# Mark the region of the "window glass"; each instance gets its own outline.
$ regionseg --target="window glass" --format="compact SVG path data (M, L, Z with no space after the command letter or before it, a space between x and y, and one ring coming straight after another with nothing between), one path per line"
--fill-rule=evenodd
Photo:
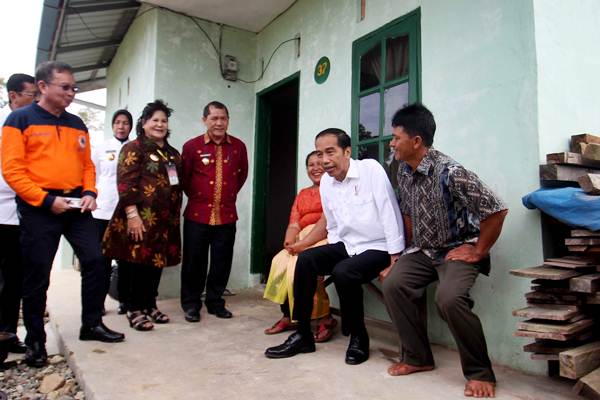
M408 74L409 48L409 43L408 36L399 36L401 37L387 39L386 44L386 80L388 81L400 78Z
M360 90L362 91L380 84L381 64L381 48L380 44L377 44L361 57L360 64Z
M358 150L358 157L356 157L360 160L365 159L372 159L379 160L379 144L377 143L373 143L369 144L365 144L359 145Z
M408 104L409 92L409 86L408 81L402 84L394 86L384 90L384 102L385 112L383 129L384 129L383 135L387 135L391 134L391 121L394 114L397 110Z
M380 93L377 92L360 98L359 123L359 139L360 141L374 137L378 137L379 133L380 107Z

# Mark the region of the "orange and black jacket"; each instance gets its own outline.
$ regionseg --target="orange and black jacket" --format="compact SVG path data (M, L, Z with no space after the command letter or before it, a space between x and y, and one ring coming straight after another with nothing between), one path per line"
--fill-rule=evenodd
M2 129L1 156L3 177L21 199L34 206L50 207L56 197L47 191L60 191L81 190L83 195L91 195L96 197L95 180L95 168L91 159L89 136L86 126L80 118L65 111L58 118L35 103L13 111L6 120Z

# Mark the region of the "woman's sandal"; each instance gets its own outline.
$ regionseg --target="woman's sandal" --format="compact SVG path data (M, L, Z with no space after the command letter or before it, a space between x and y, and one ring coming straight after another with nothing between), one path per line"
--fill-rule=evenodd
M337 325L337 320L331 316L328 316L321 320L320 324L319 322L317 330L314 336L315 342L320 343L330 340L334 333L334 330Z
M165 324L169 322L170 322L170 318L165 314L156 308L153 308L148 311L146 315L155 323L160 324Z
M152 330L154 326L145 314L141 311L135 311L127 313L127 318L131 327L136 330L141 331L147 331Z
M268 335L270 335L275 334L294 329L297 327L297 323L293 322L290 321L289 317L282 317L280 320L275 323L272 327L265 329L264 333Z

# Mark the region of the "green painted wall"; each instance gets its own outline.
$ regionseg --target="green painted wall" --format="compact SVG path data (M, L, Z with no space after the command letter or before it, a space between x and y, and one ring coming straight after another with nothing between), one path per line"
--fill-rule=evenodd
M540 138L540 160L544 160L547 153L566 151L569 145L569 139L572 134L587 133L600 134L600 120L598 92L600 88L600 53L596 51L600 34L600 9L598 2L594 0L579 1L574 3L557 0L534 0L536 41L538 70L538 115Z

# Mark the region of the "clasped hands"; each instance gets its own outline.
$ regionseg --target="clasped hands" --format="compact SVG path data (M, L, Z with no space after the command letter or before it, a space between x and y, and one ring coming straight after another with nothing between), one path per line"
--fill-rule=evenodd
M67 198L60 196L56 196L51 206L51 211L55 214L60 214L73 209L74 208L71 202ZM94 197L89 195L84 195L86 196L81 197L80 206L80 212L83 213L89 211L93 211L97 208L96 201Z

